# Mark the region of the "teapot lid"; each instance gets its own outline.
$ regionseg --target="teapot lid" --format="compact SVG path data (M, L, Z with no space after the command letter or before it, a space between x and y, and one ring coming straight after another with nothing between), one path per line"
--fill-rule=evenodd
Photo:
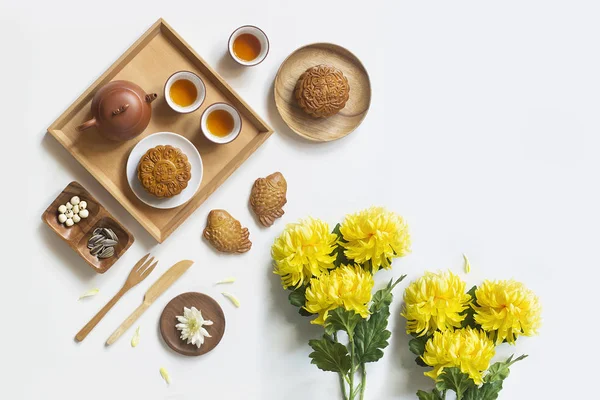
M98 118L104 129L117 133L126 133L138 129L138 126L143 125L144 107L150 107L136 91L126 85L120 85L116 84L109 88L102 95L98 104L97 113ZM119 82L111 82L114 84ZM145 129L145 126L140 129Z

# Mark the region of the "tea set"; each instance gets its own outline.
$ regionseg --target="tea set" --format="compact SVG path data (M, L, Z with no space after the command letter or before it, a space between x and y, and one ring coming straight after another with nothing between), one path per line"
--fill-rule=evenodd
M168 76L164 82L161 103L155 85L150 92L131 80L115 79L95 89L90 106L91 117L76 126L77 135L96 135L113 143L131 143L124 170L127 184L136 198L149 207L165 211L181 207L196 196L202 184L205 169L197 138L165 131L151 133L140 140L136 138L146 132L153 118L153 109L158 103L172 112L170 118L186 118L184 126L193 118L207 145L222 148L238 140L246 123L254 125L249 132L245 127L244 136L263 133L256 126L267 128L265 137L248 143L246 136L239 147L245 152L237 166L273 132L228 86L207 66L199 71L180 70L159 76ZM117 221L80 185L74 182L54 201L58 205L75 191L89 202L91 210L102 210L103 214L90 214L90 222L78 229L73 241L67 227L63 227L51 206L44 215L44 221L99 272L104 273L133 244L133 236ZM346 77L340 69L321 65L317 56L312 67L296 79L298 105L311 119L311 124L318 125L327 118L339 118L344 107L351 110L355 102L352 93L361 92L351 74ZM206 241L219 252L238 254L250 251L249 229L225 210L215 209L208 214L207 225L202 234ZM279 171L266 177L257 179L251 189L249 203L261 226L268 227L284 214L283 207L286 203L287 182ZM183 307L190 316L205 310L216 321L220 321L214 329L223 333L225 323L220 307L194 294L184 294L185 302L178 302L175 310L169 310L167 322L161 322L161 331L169 346L182 354L191 355L204 354L210 347L200 351L190 351L192 345L179 343L172 317L183 314ZM258 27L247 25L235 29L228 40L228 52L234 61L244 68L258 65L268 56L270 44L266 34ZM142 305L120 326L106 343L111 344L128 329L147 307L192 265L192 261L184 260L176 264L151 286ZM76 337L78 341L83 340L126 291L149 276L157 263L147 255L135 265L121 291L83 327ZM232 93L214 100L215 81L223 83L215 89ZM147 35L154 29L172 29L160 19ZM223 292L237 307L240 303L233 294ZM221 171L220 183L233 171ZM62 138L49 129L62 144ZM180 40L172 30L171 37ZM204 106L204 111L194 114ZM320 112L325 106L327 113ZM208 98L212 104L205 105Z

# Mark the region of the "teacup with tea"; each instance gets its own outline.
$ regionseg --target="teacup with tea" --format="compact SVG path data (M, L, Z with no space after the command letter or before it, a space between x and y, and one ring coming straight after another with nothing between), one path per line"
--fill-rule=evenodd
M214 143L221 144L230 143L238 137L241 131L242 123L241 117L238 111L232 106L226 103L215 103L208 107L203 113L201 119L201 130L207 139Z
M265 33L257 27L249 25L245 25L235 30L230 37L228 45L230 54L233 59L240 64L246 66L253 66L262 62L266 57L269 51L269 42Z
M181 113L189 113L198 109L204 101L206 96L206 88L201 78L193 72L187 71L179 71L170 76L165 85L164 92L164 97L168 105L175 111Z

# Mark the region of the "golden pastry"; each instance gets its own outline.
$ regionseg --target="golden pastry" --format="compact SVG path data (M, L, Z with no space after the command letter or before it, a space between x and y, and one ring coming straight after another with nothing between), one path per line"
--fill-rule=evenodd
M335 114L345 107L346 102L349 98L350 87L347 79L340 70L332 66L322 64L310 68L301 75L296 85L295 92L295 96L301 108L310 115L316 117L327 117Z
M251 191L250 200L251 207L263 226L268 227L272 225L275 219L280 218L284 213L283 207L286 203L287 182L280 172L276 172L264 178L259 178L255 181Z
M186 155L179 149L168 145L164 146L160 145L148 150L141 159L138 165L138 178L145 190L159 198L171 197L176 195L186 188L191 177L191 166Z
M252 244L249 239L249 232L247 228L242 228L241 223L230 215L227 211L217 209L210 212L207 219L207 225L204 230L203 235L216 250L229 253L242 253L250 250Z

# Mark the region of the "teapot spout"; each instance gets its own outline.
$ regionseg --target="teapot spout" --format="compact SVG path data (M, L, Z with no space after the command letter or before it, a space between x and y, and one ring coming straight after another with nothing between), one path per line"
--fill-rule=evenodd
M155 93L151 93L153 94L147 94L145 97L146 102L149 103L153 102L157 97L157 94Z

